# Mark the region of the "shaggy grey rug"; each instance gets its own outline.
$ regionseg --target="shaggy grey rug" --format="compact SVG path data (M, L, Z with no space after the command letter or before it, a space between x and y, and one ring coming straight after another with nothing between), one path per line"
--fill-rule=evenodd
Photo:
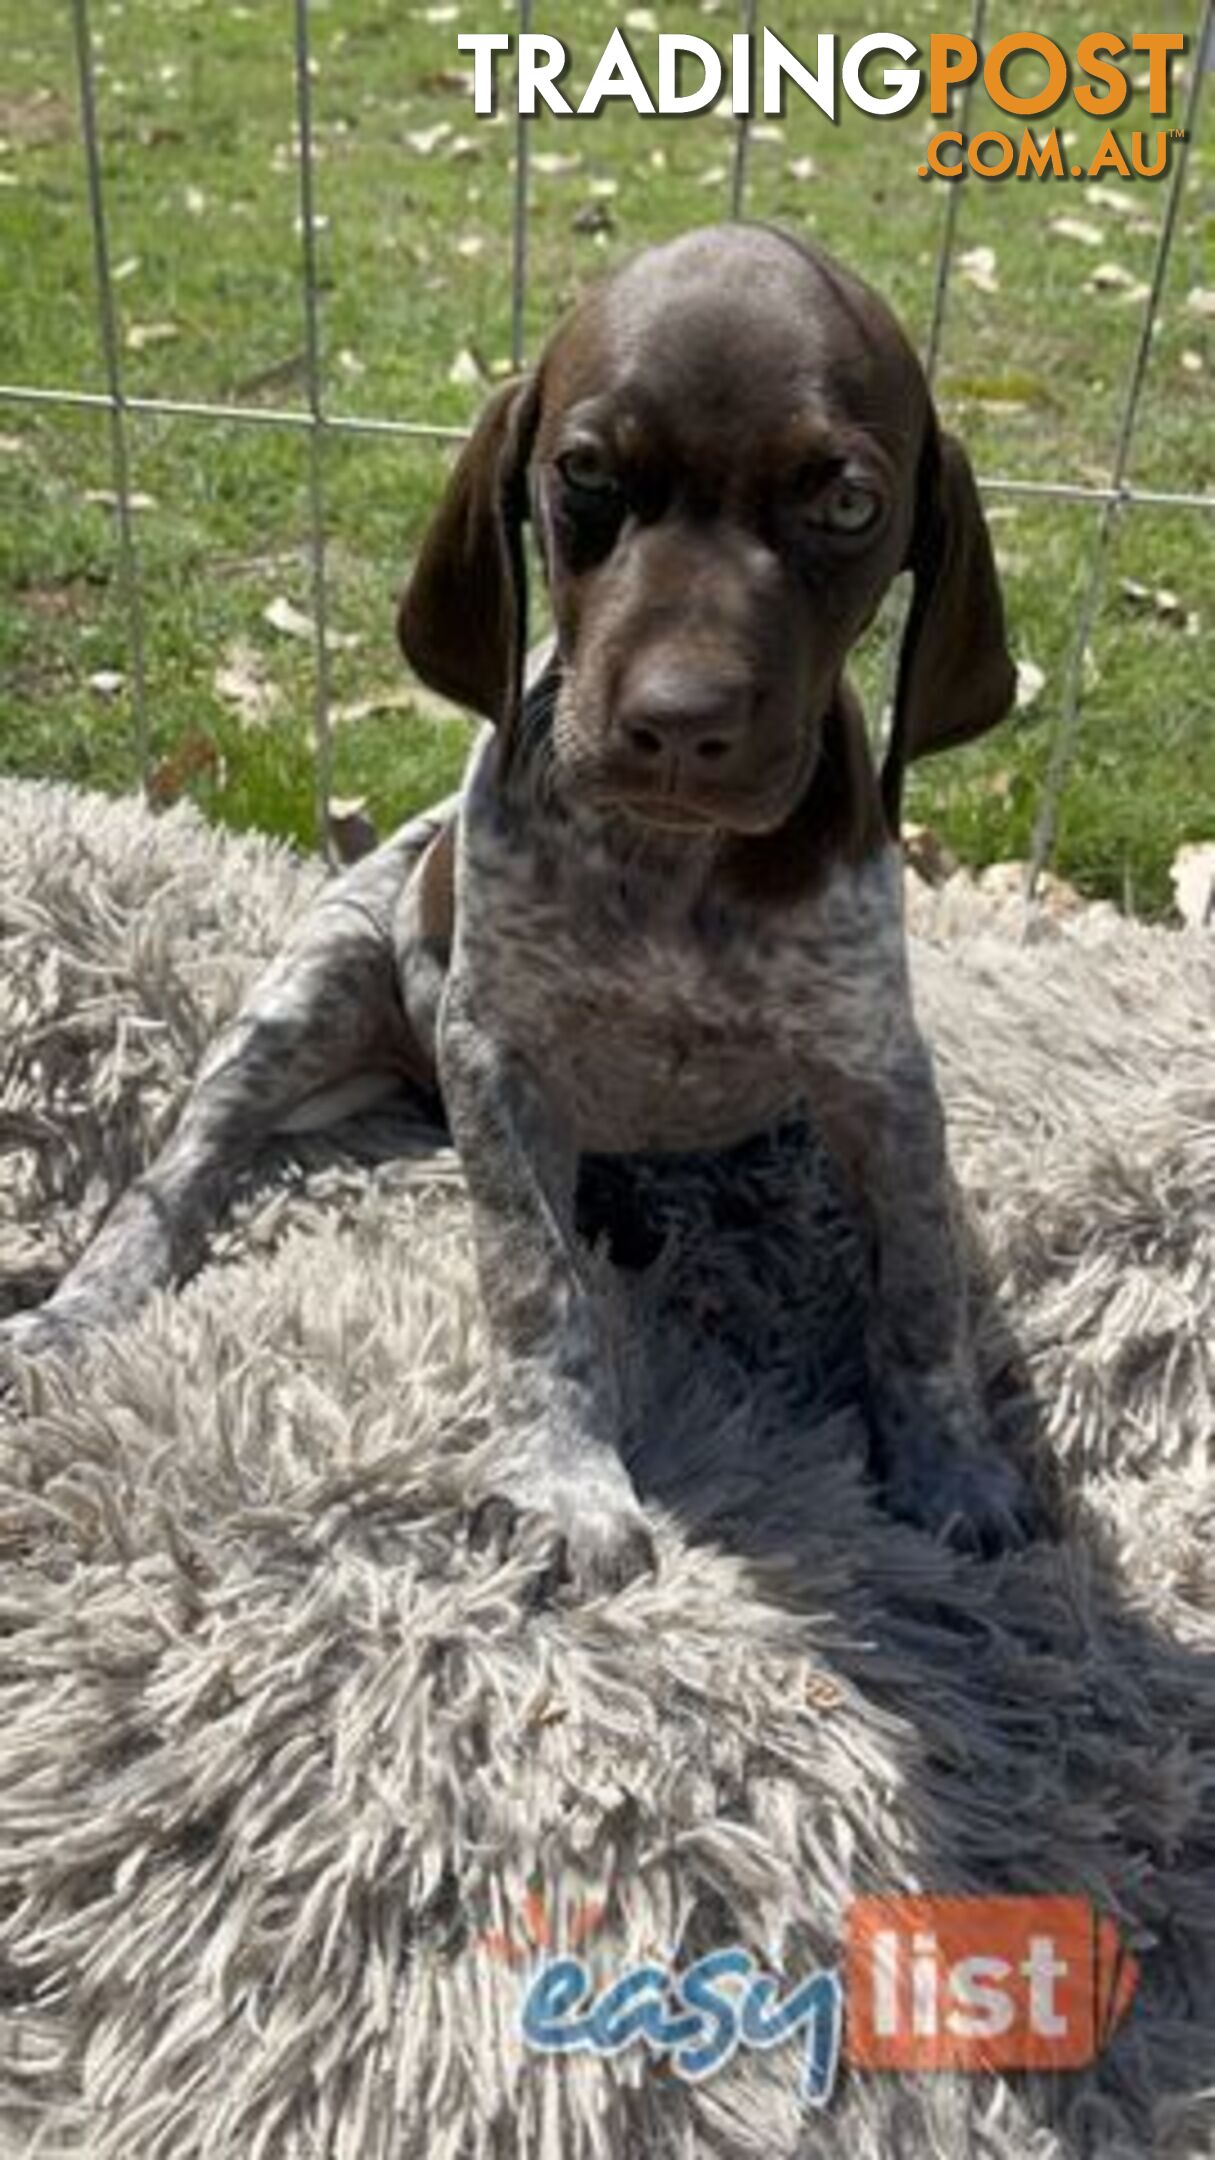
M243 1193L207 1269L77 1370L29 1369L0 1424L0 2149L3 2153L432 2160L662 2156L1183 2160L1215 2152L1215 1500L1211 1482L1215 941L1084 915L1025 939L1002 906L958 885L913 895L919 1007L938 1054L957 1165L974 1216L980 1343L995 1416L1051 1496L1058 1536L1013 1559L967 1561L886 1517L867 1482L856 1392L855 1256L810 1143L796 1132L719 1164L675 1163L589 1186L585 1207L631 1261L610 1277L637 1350L634 1467L657 1527L661 1574L597 1605L535 1604L526 1554L501 1565L465 1546L460 1498L488 1431L463 1199L451 1158L402 1109L283 1153ZM320 880L279 849L213 834L193 814L0 784L2 1311L46 1289L170 1114L201 1042ZM790 1980L836 1960L856 1891L1081 1893L1117 1920L1142 1960L1137 2000L1093 2069L1052 2075L842 2073L830 2107L811 2113L798 2098L799 2045L745 2052L698 2086L637 2045L610 2061L529 2054L517 2030L529 1941L604 1906L585 1953L597 1974L738 1942Z

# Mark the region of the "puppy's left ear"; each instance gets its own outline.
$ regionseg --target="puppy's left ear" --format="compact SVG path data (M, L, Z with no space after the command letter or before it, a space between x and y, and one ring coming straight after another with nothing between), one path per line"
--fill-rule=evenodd
M901 650L891 738L882 771L882 804L890 830L897 832L905 766L916 757L960 744L993 728L1010 709L1015 691L1015 669L1006 645L1004 613L989 534L967 455L956 439L940 430L930 410L918 473L916 511L908 561L915 583Z
M491 398L457 460L398 609L398 636L404 654L422 680L447 698L470 707L496 722L509 740L521 703L527 608L523 529L527 513L527 470L539 412L539 389L534 375L508 383Z

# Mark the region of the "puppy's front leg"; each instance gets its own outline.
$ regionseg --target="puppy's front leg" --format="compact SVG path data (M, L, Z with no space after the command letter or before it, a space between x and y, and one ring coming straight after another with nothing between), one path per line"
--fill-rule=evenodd
M91 1336L127 1321L156 1289L186 1277L203 1258L207 1236L226 1203L237 1176L274 1132L321 1125L384 1094L402 1073L424 1082L426 1060L403 1015L391 924L401 896L451 806L418 818L321 895L209 1048L170 1138L147 1170L121 1195L93 1239L45 1305L0 1321L0 1361L10 1349L24 1356L70 1351Z
M813 1097L821 1128L856 1193L869 1243L873 1291L867 1338L871 1418L887 1495L894 1510L967 1546L992 1547L1022 1540L1033 1521L1033 1502L1017 1468L983 1441L985 1422L968 1339L965 1275L945 1148L944 1120L931 1062L906 999L893 1012L883 1055L864 1074L823 1071Z
M462 1160L472 1204L478 1270L489 1337L492 1399L514 1457L506 1473L478 1510L477 1526L510 1533L519 1517L538 1513L553 1525L557 1568L584 1592L612 1588L655 1564L650 1536L617 1450L622 1416L617 1374L586 1277L573 1222L578 1151L538 1072L523 1057L489 1033L454 980L439 1011L438 1071L452 1134Z

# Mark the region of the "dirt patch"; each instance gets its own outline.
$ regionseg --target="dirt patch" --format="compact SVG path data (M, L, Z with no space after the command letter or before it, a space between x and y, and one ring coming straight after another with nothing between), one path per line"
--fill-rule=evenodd
M104 589L104 581L83 576L73 576L65 579L18 588L17 599L23 610L39 621L80 620L95 611L98 594Z
M48 88L40 88L22 97L0 96L0 139L15 149L35 148L64 140L76 131L76 114L73 104L58 92Z

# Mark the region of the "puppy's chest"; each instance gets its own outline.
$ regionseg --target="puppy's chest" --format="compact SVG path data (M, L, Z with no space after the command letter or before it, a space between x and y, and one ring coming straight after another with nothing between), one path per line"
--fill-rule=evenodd
M574 1124L584 1148L600 1150L680 1149L727 1144L772 1122L799 1099L798 996L805 988L805 957L794 937L757 924L716 898L662 889L661 881L592 861L558 863L543 856L528 864L497 865L482 908L471 894L462 964L472 970L477 1009L530 1060Z

